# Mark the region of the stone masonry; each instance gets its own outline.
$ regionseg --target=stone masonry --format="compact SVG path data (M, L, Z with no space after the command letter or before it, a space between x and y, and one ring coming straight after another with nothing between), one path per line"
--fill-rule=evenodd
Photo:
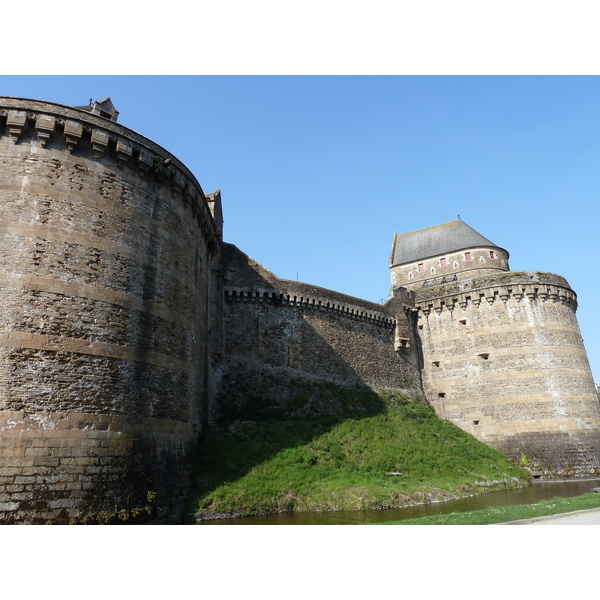
M412 328L409 323L414 305L414 297L405 290L384 306L300 282L281 280L232 245L224 243L222 253L225 290L225 360L218 370L218 376L234 377L241 383L266 368L280 379L307 377L316 380L330 381L342 385L366 385L376 390L391 390L412 396L422 396L418 355L410 339ZM285 401L285 386L277 388L278 400Z
M190 452L208 410L210 321L211 268L219 248L220 232L201 188L185 166L159 146L106 117L89 111L36 101L6 98L0 100L0 291L2 311L0 326L0 517L3 522L73 522L95 513L150 508L158 515L180 514L190 477Z
M535 272L512 272L508 270L508 253L481 236L462 221L456 221L412 233L427 239L427 246L414 253L420 242L408 237L405 248L401 236L394 238L391 266L393 285L399 285L404 276L406 286L414 290L423 360L422 374L425 394L437 413L513 459L527 465L535 476L580 476L600 474L600 410L590 369L576 317L577 299L566 280L558 275Z
M118 114L109 98L80 108L32 100L0 97L0 463L0 523L63 523L142 518L179 521L191 483L192 465L198 435L211 426L233 384L238 391L259 382L271 402L286 402L286 382L301 379L398 392L429 401L440 415L531 468L535 476L599 474L600 411L576 318L577 297L562 277L546 273L508 271L508 253L460 221L394 237L391 257L392 293L383 306L304 283L280 279L232 245L222 242L221 192L206 195L190 171L165 149L116 122Z

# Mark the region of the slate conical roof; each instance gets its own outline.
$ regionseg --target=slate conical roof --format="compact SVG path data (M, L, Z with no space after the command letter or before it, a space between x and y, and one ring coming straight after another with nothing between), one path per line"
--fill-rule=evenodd
M392 266L410 263L441 255L448 254L452 252L480 247L489 248L496 248L505 252L508 257L508 252L487 239L461 220L457 219L446 223L403 234L394 234L390 259L390 265Z

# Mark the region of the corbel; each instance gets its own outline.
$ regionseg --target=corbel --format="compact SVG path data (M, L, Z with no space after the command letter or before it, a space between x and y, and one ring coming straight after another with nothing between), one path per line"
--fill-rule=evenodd
M132 147L125 143L121 140L118 140L116 147L116 155L117 163L119 167L123 167L128 161L132 157L133 153Z
M51 136L55 128L56 122L55 117L48 115L38 115L36 120L35 127L36 131L42 147L45 147Z
M108 146L109 139L108 135L98 130L92 130L91 141L92 145L93 155L96 160L104 153Z
M154 166L154 160L153 155L143 149L140 149L137 166L139 171L145 175L151 171Z
M536 297L538 292L537 288L527 288L525 292L528 298L532 303Z
M69 152L73 151L81 139L83 132L83 128L82 124L74 121L67 120L65 123L64 128L65 143Z
M12 140L16 143L21 135L25 126L26 122L27 116L25 111L9 110L7 118L7 126Z

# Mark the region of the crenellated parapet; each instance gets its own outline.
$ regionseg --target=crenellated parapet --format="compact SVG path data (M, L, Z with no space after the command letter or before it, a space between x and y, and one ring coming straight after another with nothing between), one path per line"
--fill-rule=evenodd
M411 293L401 289L384 305L375 303L311 284L279 278L260 264L231 244L223 244L222 252L225 277L225 299L229 304L242 303L264 304L275 307L283 306L299 309L310 309L319 314L335 314L352 320L373 323L390 329L396 326L396 316L403 311L399 307L406 302L414 303Z
M349 296L346 302L323 295L301 294L299 290L289 289L278 290L268 289L248 289L228 287L225 290L225 299L230 303L261 303L266 305L295 307L305 309L310 309L324 313L333 313L339 316L354 320L374 323L390 329L396 326L396 319L378 310L370 309L352 303Z
M0 136L7 136L16 144L31 142L45 149L65 149L71 154L103 163L111 161L118 170L133 169L143 178L152 179L167 187L190 210L206 238L218 238L220 233L207 204L207 198L196 178L183 163L159 145L129 129L111 120L79 109L52 103L16 98L0 97Z
M536 272L508 272L493 276L486 276L464 281L459 281L426 288L417 291L416 302L420 311L426 316L433 312L439 313L444 310L453 311L459 309L465 310L468 306L478 307L485 303L490 304L501 302L505 304L510 300L514 300L519 303L538 300L542 302L558 302L568 306L575 312L577 308L577 296L565 279L555 274Z

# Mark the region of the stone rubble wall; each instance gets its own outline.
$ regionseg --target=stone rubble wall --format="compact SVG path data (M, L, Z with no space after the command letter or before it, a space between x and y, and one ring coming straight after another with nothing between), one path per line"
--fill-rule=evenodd
M399 321L405 322L408 318L401 305L395 314L386 307L306 284L279 279L233 246L229 246L224 252L225 292L225 354L230 361L230 369L235 369L235 356L246 365L251 358L259 369L261 365L289 369L297 377L316 377L345 385L366 385L375 389L391 389L414 396L422 396L420 377L415 349L408 344L400 350L396 350L396 335Z
M101 481L113 510L137 509L147 490L156 494L155 503L169 510L181 510L181 492L174 493L174 478L166 471L166 457L179 457L167 467L182 477L176 488L189 484L189 451L199 431L206 425L211 372L211 324L220 321L211 312L212 276L220 242L220 224L215 223L203 191L186 167L164 149L123 126L80 110L44 102L0 98L0 307L0 422L7 423L20 413L19 427L0 430L5 449L0 458L7 477L28 477L27 484L6 480L0 486L4 498L5 522L34 522L47 519L62 502L61 519L87 519L90 507L103 505L97 493L92 501L83 484L96 490ZM124 473L142 461L147 481L157 482L150 491L146 482L123 494ZM79 423L67 437L79 440L65 450L51 439L74 419ZM127 430L132 451L125 459L120 453L110 456ZM35 429L40 414L53 426ZM108 430L103 427L109 417L114 418ZM78 443L86 450L77 455Z
M179 520L188 492L188 483L191 476L189 455L193 448L193 430L192 425L178 421L71 412L50 412L0 411L0 524L39 523L61 524L86 522L95 523L111 522L126 523L140 519ZM125 511L126 506L135 510Z

